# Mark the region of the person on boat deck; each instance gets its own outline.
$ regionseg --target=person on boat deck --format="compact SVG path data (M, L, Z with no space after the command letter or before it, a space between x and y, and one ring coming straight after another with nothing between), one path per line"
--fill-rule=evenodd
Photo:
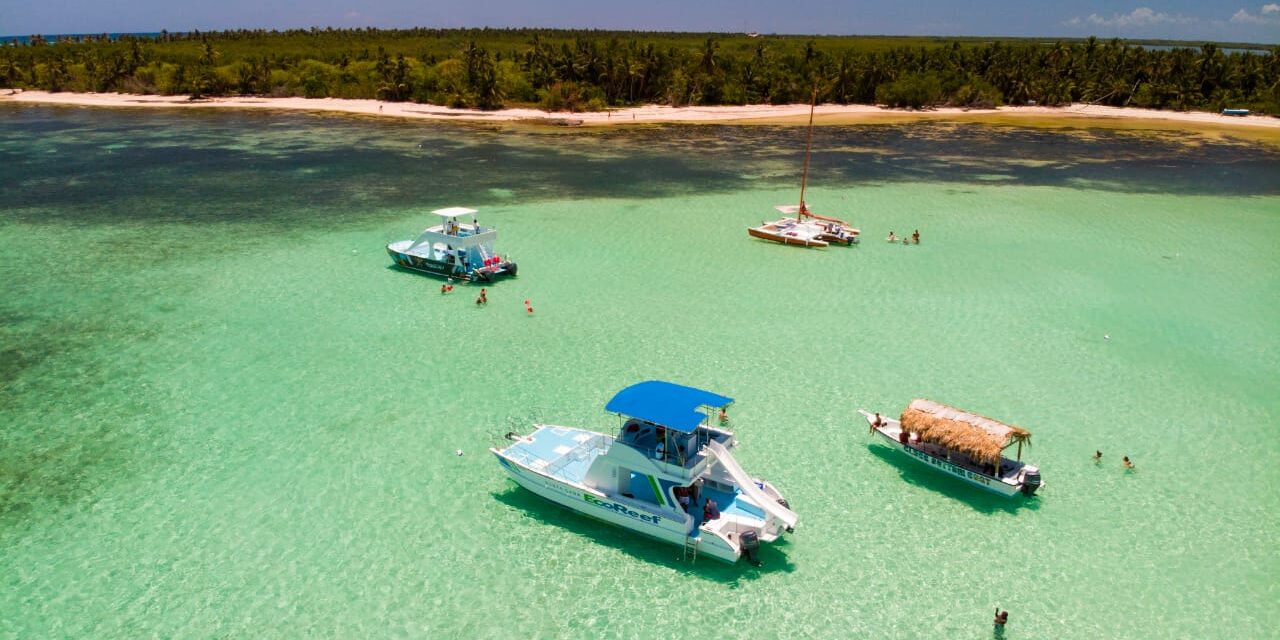
M720 513L718 509L718 506L713 499L708 498L704 504L703 515L703 521L705 522L717 519L720 517Z
M906 445L909 441L909 433L904 429L899 432L899 439L900 443Z
M875 415L875 418L871 425L870 431L872 432L876 429L884 426L885 423L881 415L877 412Z
M684 512L688 512L691 503L690 494L689 496L690 490L686 487L675 487L674 490L679 505L680 505Z
M722 407L719 411L718 420L722 425L727 423L729 419L726 410Z
M666 447L664 440L659 440L655 448L655 457L661 460L665 460L667 456L667 452Z

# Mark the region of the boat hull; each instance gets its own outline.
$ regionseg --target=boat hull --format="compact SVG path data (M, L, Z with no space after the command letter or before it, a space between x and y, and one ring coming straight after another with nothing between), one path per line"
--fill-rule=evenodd
M747 229L750 236L783 244L796 246L817 247L827 247L829 243L821 240L804 238L799 238L771 232L757 228L752 227Z
M565 482L552 476L533 470L505 457L499 451L493 451L505 471L517 484L542 498L584 515L673 545L682 546L693 531L693 519L687 516L682 520L676 520L671 513L659 513L583 487ZM700 540L697 553L700 557L709 556L727 563L736 563L742 552L718 536L698 531Z
M399 267L440 277L452 278L457 280L477 282L492 282L499 279L517 276L517 265L513 262L503 262L496 265L481 267L477 269L465 269L460 265L409 254L394 249L388 245L387 250L394 263Z

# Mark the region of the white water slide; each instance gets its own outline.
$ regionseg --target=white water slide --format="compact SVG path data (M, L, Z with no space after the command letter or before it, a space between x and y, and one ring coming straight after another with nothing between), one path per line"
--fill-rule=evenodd
M779 504L772 498L763 492L746 473L723 445L713 440L707 443L707 447L747 496L769 514L783 523L787 528L793 528L798 520L797 514Z

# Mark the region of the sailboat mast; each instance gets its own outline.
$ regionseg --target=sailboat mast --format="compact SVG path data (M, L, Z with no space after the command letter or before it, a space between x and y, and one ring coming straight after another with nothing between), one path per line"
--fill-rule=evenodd
M807 182L807 173L809 166L813 127L814 113L818 91L817 84L814 85L811 101L811 109L809 121L802 177L802 182L800 196L799 211L797 216L797 220L802 219L807 212L804 197L805 190Z

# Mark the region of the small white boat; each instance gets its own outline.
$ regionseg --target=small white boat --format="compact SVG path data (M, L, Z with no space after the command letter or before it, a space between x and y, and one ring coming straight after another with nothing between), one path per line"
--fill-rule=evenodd
M733 433L711 424L702 408L722 409L733 399L706 391L662 381L646 381L624 388L607 403L606 410L620 415L621 426L616 436L565 426L537 424L530 435L507 434L512 444L490 450L515 483L546 499L589 516L670 543L683 546L687 556L707 555L732 564L744 556L757 565L759 544L772 542L796 527L797 517L779 491L766 481L748 476L730 452L737 444Z
M868 422L871 432L880 436L883 442L927 466L975 486L1006 497L1022 494L1032 497L1043 485L1039 469L1020 460L1022 445L1030 443L1030 433L1023 429L927 400L915 399L898 420L858 409ZM1002 451L1017 443L1016 460L1005 458Z
M387 251L398 266L434 275L469 281L490 282L500 277L517 275L517 264L494 252L493 244L497 237L496 229L479 225L476 218L477 210L453 206L431 212L441 218L441 222L424 230L416 239L393 242L387 245ZM471 216L471 223L459 221L464 216Z

